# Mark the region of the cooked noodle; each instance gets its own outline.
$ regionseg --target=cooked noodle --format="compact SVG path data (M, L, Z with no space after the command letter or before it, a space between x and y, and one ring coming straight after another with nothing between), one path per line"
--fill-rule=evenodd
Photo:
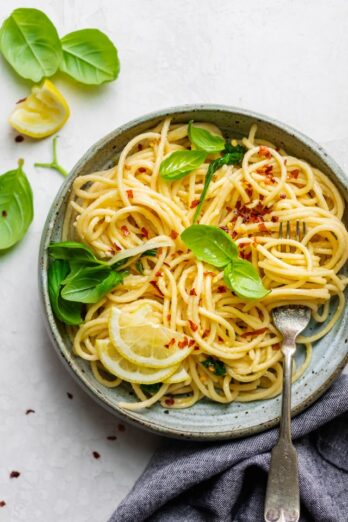
M79 177L74 182L70 206L65 225L64 236L85 242L100 258L112 258L120 250L133 248L149 240L155 245L167 240L171 246L158 248L156 257L141 257L144 274L140 274L135 267L138 256L125 263L129 273L122 285L118 286L97 304L89 306L84 323L73 331L75 354L90 362L95 378L108 387L118 386L122 381L108 373L97 359L96 339L108 339L108 318L112 306L128 311L143 299L150 304L158 321L174 331L183 332L195 340L195 348L181 364L189 374L185 382L164 385L150 398L137 383L131 385L140 402L121 403L124 408L137 409L159 402L166 408L187 408L204 397L220 403L244 402L273 397L280 393L282 382L282 354L280 348L281 339L271 320L271 308L282 304L301 303L311 307L313 320L324 324L318 333L298 339L305 347L305 359L294 372L294 379L298 379L310 364L312 344L331 329L341 314L345 300L343 291L348 280L338 274L348 257L347 231L342 223L344 204L338 190L324 174L304 161L277 149L272 144L255 138L256 126L252 127L248 137L241 141L248 148L241 166L225 166L216 172L203 207L199 222L225 228L237 242L242 256L253 263L262 277L264 285L273 291L260 301L243 301L224 286L223 272L197 260L180 239L180 233L192 223L196 205L201 193L209 161L184 178L170 183L159 176L160 162L171 152L190 147L186 124L171 124L169 118L153 129L133 138L122 151L117 165L109 170ZM225 363L226 375L220 377L201 364L209 355ZM279 224L288 221L292 224L291 240L279 238ZM296 240L295 227L298 220L307 224L302 242ZM337 308L329 319L329 303L332 296L337 296ZM214 125L204 124L207 129L220 132Z

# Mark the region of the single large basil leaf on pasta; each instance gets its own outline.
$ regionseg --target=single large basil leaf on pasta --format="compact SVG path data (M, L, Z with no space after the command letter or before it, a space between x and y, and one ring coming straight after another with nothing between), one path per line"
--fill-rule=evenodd
M190 120L188 128L188 134L190 141L199 149L211 153L218 152L224 150L225 146L225 140L221 136L211 133L205 129L197 126L193 126L193 122Z
M181 234L181 238L186 245L194 254L198 259L219 268L225 267L226 265L238 255L237 245L226 232L217 227L205 225L191 225Z
M55 260L49 265L48 272L48 291L53 312L58 319L68 325L79 325L82 321L81 313L82 311L82 307L81 303L65 301L61 296L61 289L63 281L68 274L70 270L68 261L63 260Z
M11 247L23 238L33 218L33 197L30 184L22 169L23 161L19 161L19 165L17 169L8 172L0 176L0 251Z
M84 29L70 33L63 37L61 41L63 52L63 60L60 66L60 70L64 72L79 82L92 85L97 85L115 80L119 74L120 66L116 47L106 35L97 29Z
M107 262L98 259L89 247L82 243L73 241L65 241L61 242L51 243L48 248L49 255L55 259L61 259L70 261L75 263L79 263L104 265L108 265Z
M101 266L95 266L93 267L83 267L79 270L76 270L74 277L65 279L67 281L62 290L62 298L68 301L74 301L82 303L97 303L102 297L119 284L122 283L125 273L113 271L109 268Z
M170 181L180 179L199 167L205 160L207 155L206 151L194 150L182 150L173 152L173 153L161 162L160 169L160 174L163 179Z
M243 299L261 299L271 292L264 287L258 272L250 262L236 257L230 264L225 267L224 272L224 280L228 287L239 297Z
M44 77L52 76L57 70L62 58L62 53L61 46L57 31L52 23L46 15L40 10L29 8L20 8L14 10L10 16L4 21L0 31L0 46L2 53L5 58L21 77L38 82Z

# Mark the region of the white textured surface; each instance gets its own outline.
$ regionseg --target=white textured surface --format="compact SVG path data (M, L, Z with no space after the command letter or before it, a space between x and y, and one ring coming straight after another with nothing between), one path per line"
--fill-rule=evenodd
M244 107L268 114L294 126L324 145L343 167L348 167L348 64L347 60L348 36L344 23L348 15L348 3L344 0L289 0L281 2L277 0L130 0L117 2L110 0L10 0L0 3L1 21L14 7L25 6L42 8L52 18L61 34L80 28L96 26L107 32L118 46L121 62L121 73L118 82L96 89L78 87L60 77L57 82L69 101L72 111L71 119L62 131L59 144L61 161L67 168L71 167L91 144L118 125L147 112L172 105L199 102L220 103ZM5 120L16 100L27 94L29 85L15 76L1 60L0 96L0 141L1 173L13 167L20 156L26 158L25 169L32 184L35 196L35 219L25 239L11 252L0 258L0 411L0 498L8 504L0 510L0 521L104 522L141 472L160 439L127 426L125 432L117 432L118 420L93 403L75 384L56 357L45 330L39 304L37 285L37 251L45 217L62 180L58 173L33 168L33 161L46 161L50 156L50 141L17 144ZM18 479L9 479L11 469L22 473ZM106 441L106 435L117 434L118 441ZM99 460L92 458L93 449L102 454ZM24 415L27 408L36 409L34 414ZM73 400L68 399L66 392L73 393Z

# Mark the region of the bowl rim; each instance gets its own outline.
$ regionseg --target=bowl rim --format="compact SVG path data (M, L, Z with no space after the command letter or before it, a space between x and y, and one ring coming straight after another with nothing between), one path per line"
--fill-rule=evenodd
M60 188L52 203L44 225L40 241L38 265L39 271L39 291L41 304L46 326L53 345L60 359L73 377L85 392L108 411L124 420L155 434L173 438L181 438L200 441L221 440L250 436L271 428L279 423L279 415L272 419L247 428L240 428L228 431L201 432L178 429L159 424L155 421L140 417L138 413L123 409L112 403L90 384L84 373L77 371L72 362L64 353L65 344L57 329L50 305L47 289L47 239L53 229L53 225L62 203L79 171L95 152L117 137L134 127L156 118L160 119L172 115L204 111L228 113L252 118L257 122L270 124L292 136L299 141L325 164L343 186L348 189L348 178L342 169L323 147L301 132L291 126L271 117L251 110L219 104L207 104L203 103L175 106L154 111L123 124L110 132L90 146L74 166ZM347 352L336 368L326 379L322 385L312 392L310 396L299 402L291 411L292 416L299 414L314 402L327 390L343 369L348 362L348 348Z

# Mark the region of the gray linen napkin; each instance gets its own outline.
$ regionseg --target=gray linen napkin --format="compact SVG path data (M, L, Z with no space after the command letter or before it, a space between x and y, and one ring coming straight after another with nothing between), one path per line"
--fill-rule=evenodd
M271 429L266 432L246 438L226 442L204 443L167 440L164 446L156 452L143 474L110 518L108 522L140 522L146 520L154 522L226 522L263 522L263 507L271 450L277 439L278 429ZM323 397L301 414L293 419L293 436L298 453L299 463L301 498L301 522L348 522L348 376L342 374Z

